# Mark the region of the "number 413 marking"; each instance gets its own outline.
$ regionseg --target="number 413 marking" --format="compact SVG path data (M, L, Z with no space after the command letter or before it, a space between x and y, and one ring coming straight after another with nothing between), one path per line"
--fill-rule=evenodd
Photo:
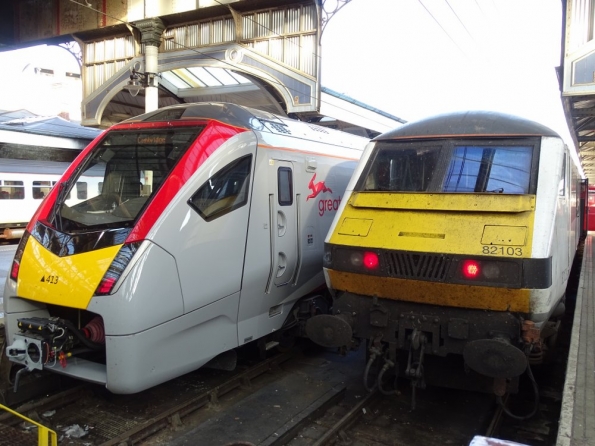
M59 276L53 275L49 275L47 276L42 276L40 282L44 282L50 284L57 284L59 280Z

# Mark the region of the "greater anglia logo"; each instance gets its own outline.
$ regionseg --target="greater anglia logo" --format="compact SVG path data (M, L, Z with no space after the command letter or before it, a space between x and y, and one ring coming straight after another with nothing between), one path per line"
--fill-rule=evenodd
M324 181L315 182L316 177L316 173L315 173L309 183L308 188L313 192L305 198L307 201L312 198L316 198L319 194L323 193L328 192L332 194L332 190L326 186ZM318 203L318 207L319 215L322 216L327 212L333 211L337 211L341 201L340 195L337 199L320 199Z
M333 211L337 211L341 201L341 197L340 196L336 199L323 199L319 200L318 205L319 215L322 216L327 212Z
M324 192L328 192L332 193L332 190L329 188L327 188L324 181L320 181L316 183L315 184L316 174L315 172L312 178L309 183L308 187L312 192L311 194L307 196L307 201L311 198L316 198L320 193Z

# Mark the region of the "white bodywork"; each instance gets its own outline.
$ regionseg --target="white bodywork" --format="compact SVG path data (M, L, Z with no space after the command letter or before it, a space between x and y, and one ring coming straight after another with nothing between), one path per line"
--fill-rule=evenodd
M540 154L534 228L531 258L552 258L552 285L549 289L532 290L530 304L532 320L539 323L547 321L565 292L572 265L580 237L580 175L579 170L562 139L554 137L542 137Z
M67 368L44 366L56 372L103 384L113 393L134 393L198 368L220 353L260 338L281 328L299 299L324 287L322 268L324 238L342 199L345 188L368 140L363 138L291 120L282 120L290 132L278 132L273 128L246 131L233 136L216 149L180 189L157 220L115 286L113 295L92 297L86 310L102 316L105 328L106 366L75 357L70 359ZM247 155L252 155L249 196L247 204L207 222L187 203L194 193L222 168ZM13 297L5 302L8 334L17 332L16 318L26 316L49 316L43 305ZM290 170L292 178L291 204L279 204L278 169ZM7 279L4 296L18 295L14 280Z

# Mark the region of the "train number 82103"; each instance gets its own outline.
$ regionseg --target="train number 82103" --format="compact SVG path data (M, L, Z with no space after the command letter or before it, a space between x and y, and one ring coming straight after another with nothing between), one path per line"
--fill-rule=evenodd
M484 246L482 249L482 253L488 255L497 255L518 256L522 256L523 252L522 248L516 247L491 246L490 246Z

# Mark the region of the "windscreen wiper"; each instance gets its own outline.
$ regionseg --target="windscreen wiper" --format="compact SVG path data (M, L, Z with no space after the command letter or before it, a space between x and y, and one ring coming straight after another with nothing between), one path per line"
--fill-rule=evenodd
M76 175L72 174L66 181L58 183L59 189L57 197L54 205L52 210L52 214L49 221L55 221L55 226L59 231L63 231L62 217L61 214L60 209L65 200L64 200L72 184L73 178L76 178Z

